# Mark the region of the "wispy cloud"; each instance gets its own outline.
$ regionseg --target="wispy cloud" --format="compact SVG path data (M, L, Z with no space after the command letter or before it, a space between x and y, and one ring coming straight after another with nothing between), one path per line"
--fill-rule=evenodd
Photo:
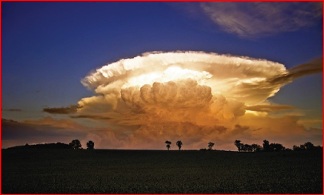
M298 3L282 3L284 2L276 3L273 2L269 3L260 2L238 3L232 3L228 2L224 3L214 2L216 3L201 3L200 6L203 11L210 19L213 22L223 30L229 33L235 34L241 37L259 37L271 35L283 32L295 31L302 28L311 26L322 18L322 7L321 3L312 3L308 2Z

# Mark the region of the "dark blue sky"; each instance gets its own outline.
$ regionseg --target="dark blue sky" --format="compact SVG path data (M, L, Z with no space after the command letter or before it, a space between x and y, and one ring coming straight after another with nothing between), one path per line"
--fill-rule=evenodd
M93 93L80 84L81 79L94 69L123 58L128 58L152 51L168 51L187 50L211 52L265 59L282 63L288 68L308 61L322 55L322 17L315 18L311 25L277 33L271 33L266 36L252 36L242 37L224 30L201 11L199 3L66 3L42 3L2 2L2 109L21 109L23 112L11 112L4 110L2 117L20 120L45 116L41 109L45 107L60 107L74 104L83 97L88 96ZM311 110L318 116L322 113L320 109L313 110L321 106L322 84L322 74L302 78L285 87L272 99L278 103L290 104L304 109Z
M79 82L89 71L107 63L115 61L121 58L132 57L150 51L195 50L263 58L284 63L288 68L321 55L322 51L321 39L322 31L322 26L320 22L316 25L300 31L284 33L273 37L243 39L234 35L222 32L213 27L210 21L203 21L199 19L186 16L184 12L174 7L182 4L150 3L3 3L3 98L3 104L5 108L23 108L51 106L69 105L88 93Z

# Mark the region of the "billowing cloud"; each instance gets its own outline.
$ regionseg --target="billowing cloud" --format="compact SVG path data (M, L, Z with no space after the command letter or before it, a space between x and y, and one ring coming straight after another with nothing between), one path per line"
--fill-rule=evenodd
M232 3L228 2L224 3L216 2L218 3L201 3L201 8L206 15L217 25L223 30L229 33L235 34L242 37L252 37L265 36L285 32L294 31L302 28L311 26L322 18L322 4L320 3L309 2L297 3L278 3L270 2L266 3L262 2L238 3Z
M281 113L290 112L296 112L295 107L288 105L281 105L269 102L268 98L274 96L282 87L299 77L321 71L318 65L322 60L301 65L287 70L283 64L262 59L191 51L179 52L156 52L148 53L132 58L120 60L97 69L91 73L82 80L83 85L95 92L94 96L86 97L78 101L77 105L65 108L48 108L49 113L69 113L70 119L92 121L100 125L91 129L91 125L88 125L88 132L85 139L94 139L101 147L126 148L163 148L163 143L167 140L175 141L181 139L188 148L196 148L204 147L211 140L219 145L231 149L236 149L232 143L234 139L251 140L259 140L285 137L297 131L296 135L311 134L303 124L299 122L300 116L289 117Z
M94 90L98 95L82 99L78 102L79 108L76 115L96 118L99 114L103 117L109 118L113 122L124 125L144 125L160 123L190 123L194 125L202 125L206 126L223 125L231 123L244 114L247 106L255 105L274 95L281 87L280 83L274 85L267 82L268 79L289 73L282 64L265 60L225 55L219 55L214 53L192 52L176 52L160 53L156 52L147 54L130 59L123 59L98 69L83 79L82 83L89 88Z
M130 59L124 59L114 63L104 66L89 75L81 82L86 86L99 94L105 94L101 97L96 95L96 100L85 99L81 101L87 102L100 101L103 97L108 101L112 101L117 96L121 96L120 89L127 90L134 88L139 89L145 85L151 85L161 83L165 84L169 82L183 83L179 80L186 81L187 85L181 84L181 88L190 87L196 83L200 87L206 86L211 88L211 93L224 95L232 99L243 99L247 101L251 104L257 103L273 95L279 90L280 86L276 85L267 85L266 81L279 75L286 75L288 72L282 64L265 60L225 55L219 55L214 53L192 52L170 52L166 53L149 53ZM253 87L262 83L262 93L254 94L251 95L247 94L242 95L242 92L247 91L253 92ZM190 79L195 81L190 83Z

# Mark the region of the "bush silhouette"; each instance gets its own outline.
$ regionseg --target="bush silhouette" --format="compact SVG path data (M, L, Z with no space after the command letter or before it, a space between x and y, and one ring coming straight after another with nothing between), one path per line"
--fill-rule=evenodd
M208 145L208 150L212 150L212 149L215 144L213 142L209 142Z
M87 142L87 149L89 150L93 150L94 148L94 142L90 140L90 141Z
M238 149L239 152L242 151L243 147L243 145L240 140L235 140L234 145L235 143L235 145Z
M167 141L169 140L165 141L165 143L168 151L170 149L171 141Z
M73 139L69 145L74 149L80 149L82 145L81 144L79 140L77 139L74 140Z
M178 147L180 151L183 143L180 141L182 140L180 140L176 142L177 147L178 145Z
M270 145L268 140L263 140L263 151L270 151Z

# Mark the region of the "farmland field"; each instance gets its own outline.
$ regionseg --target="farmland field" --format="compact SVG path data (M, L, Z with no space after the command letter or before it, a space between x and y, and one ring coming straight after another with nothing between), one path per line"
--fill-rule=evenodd
M2 193L323 193L322 151L274 152L245 153L218 151L184 151L116 150L72 150L66 149L56 150L28 149L3 149L2 154Z

